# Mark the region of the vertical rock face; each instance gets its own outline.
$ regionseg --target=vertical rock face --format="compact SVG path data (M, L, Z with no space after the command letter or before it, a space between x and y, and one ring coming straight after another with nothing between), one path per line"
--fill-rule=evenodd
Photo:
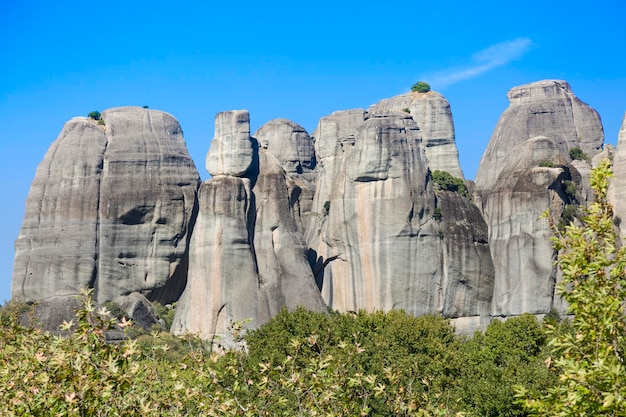
M475 180L477 191L488 190L494 186L503 167L502 162L516 145L534 137L543 136L550 138L564 155L568 155L569 149L580 147L590 158L601 151L604 138L603 128L598 113L576 97L567 82L556 80L545 80L513 88L507 95L510 105L500 118L481 161Z
M620 222L620 235L623 242L626 242L626 113L625 115L619 132L616 155L615 153L613 168L614 170L614 176L612 180L614 212L616 217L618 217Z
M17 241L12 293L13 297L27 301L41 300L49 297L79 293L81 288L93 287L98 303L135 291L165 302L178 298L186 279L187 245L190 225L193 221L196 191L199 181L199 176L187 152L179 124L173 117L163 112L131 107L110 109L102 113L104 126L84 118L73 119L66 124L58 139L53 143L37 171L27 202L25 219Z
M562 215L567 216L566 205L585 201L589 192L582 174L588 176L590 169L588 161L572 161L569 152L572 148L580 148L591 158L602 151L603 131L599 117L595 111L575 97L567 83L563 81L546 80L514 88L508 94L510 105L500 118L481 161L476 178L476 198L489 227L489 241L495 268L495 283L492 313L500 317L525 313L547 313L552 308L563 309L554 293L554 286L559 274L553 265L554 255L549 239L552 234L547 221L540 216L548 207L557 223Z
M216 116L215 125L215 133L210 150L207 155L206 162L206 169L212 176L227 175L238 177L244 176L252 166L254 150L250 137L249 112L243 110L222 112Z
M78 294L81 288L89 286L97 274L98 216L103 161L107 143L106 135L97 125L84 118L75 118L66 123L58 138L52 144L38 167L26 201L25 217L18 237L15 243L15 256L12 286L12 298L28 301L38 301L54 296Z
M316 174L314 170L316 166L316 159L313 140L303 127L287 119L275 119L268 122L258 129L254 136L259 143L260 148L265 150L276 159L287 175L289 198L298 229L303 234L309 217L314 195Z
M490 291L475 288L482 278L488 289L493 280L488 252L475 246L474 237L484 245L486 241L484 224L480 233L463 218L464 226L454 221L465 214L450 214L450 223L443 227L433 219L436 200L427 172L428 167L418 126L409 113L374 109L366 113L360 110L336 113L322 119L314 135L320 169L311 221L307 230L310 258L318 284L329 307L342 311L350 311L401 308L413 314L440 312L454 316L487 314L489 307ZM453 265L457 261L470 265L470 277L458 273L459 264ZM469 234L456 241L457 230ZM465 209L481 217L470 204ZM453 261L445 256L462 256Z
M464 178L460 165L455 139L455 133L451 110L448 102L441 94L431 91L427 93L412 92L383 100L372 106L370 111L391 110L409 112L419 127L424 146L424 150L431 170L440 170L448 172L455 177Z
M556 306L554 290L558 272L554 265L555 255L549 239L553 234L546 219L541 216L548 207L557 222L567 203L572 203L572 197L566 194L566 181L580 182L580 177L575 169L569 166L566 158L551 138L537 137L515 146L506 160L501 174L495 186L483 201L489 227L489 241L496 274L492 314L498 316L508 316L526 313L546 313ZM552 161L555 167L541 167L542 161Z
M474 323L468 323L467 330L472 330L485 325L490 313L494 287L494 269L488 241L488 228L478 208L469 200L454 192L439 190L437 194L437 206L441 211L440 228L438 233L442 241L441 268L443 275L440 285L436 287L439 294L441 307L440 311L444 316L452 318L472 318ZM456 325L459 330L465 330L465 324L458 320Z
M252 329L262 324L284 307L292 309L300 305L313 310L324 311L325 305L318 291L306 258L306 247L293 215L286 175L279 161L264 149L259 149L256 139L243 135L250 128L238 122L230 125L232 132L224 127L223 121L235 113L238 121L249 120L247 111L219 113L216 119L216 137L221 139L211 145L219 147L221 154L210 149L209 156L218 155L224 160L216 159L213 166L224 166L239 157L222 150L229 149L237 155L240 148L228 142L250 143L253 150L248 165L258 169L233 170L204 182L199 191L199 214L191 241L189 275L187 286L177 306L172 332L178 334L187 332L198 333L204 339L214 340L226 345L232 342L228 326L234 321L250 320L246 326Z
M177 305L175 318L172 327L172 332L183 334L187 332L197 333L202 339L212 339L217 335L229 341L228 326L234 321L253 319L249 326L258 326L257 313L259 306L259 285L257 277L257 269L248 222L252 209L250 179L231 176L221 176L204 182L199 191L199 212L190 243L190 261L187 285Z

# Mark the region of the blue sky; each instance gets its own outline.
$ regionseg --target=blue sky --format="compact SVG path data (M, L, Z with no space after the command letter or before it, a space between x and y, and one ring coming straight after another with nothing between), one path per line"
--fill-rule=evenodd
M215 113L231 109L249 109L253 130L275 117L288 117L312 132L319 118L336 110L367 107L381 99L406 92L415 81L424 80L447 98L452 107L462 167L467 178L472 178L498 118L507 106L506 92L514 86L543 79L566 79L577 96L601 113L607 142L615 145L620 124L626 108L626 30L626 3L621 0L504 2L500 1L391 2L322 0L280 1L117 1L104 2L44 1L4 2L0 7L0 188L5 196L0 208L0 302L10 298L14 240L19 232L27 193L38 163L67 120L97 110L126 105L145 105L171 113L181 122L189 150L203 178L208 178L203 163L212 138Z

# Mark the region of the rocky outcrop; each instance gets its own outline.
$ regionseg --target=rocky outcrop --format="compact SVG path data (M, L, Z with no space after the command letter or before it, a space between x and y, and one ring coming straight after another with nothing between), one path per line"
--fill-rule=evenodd
M254 153L253 144L250 138L249 112L240 110L234 111L221 112L216 116L215 125L215 134L210 147L206 160L206 169L212 176L227 175L238 177L244 176L252 167Z
M462 209L457 215L450 211L449 222L442 226L434 217L436 200L428 174L428 162L423 148L418 125L407 112L373 109L367 113L360 110L334 113L322 119L313 135L320 167L312 218L307 230L310 258L318 284L328 305L335 310L350 311L400 308L415 315L433 312L441 312L450 316L477 316L488 313L491 290L476 289L478 282L488 287L493 278L486 246L477 249L476 242L486 245L486 226L471 226ZM459 205L481 218L476 209L455 200L447 206ZM471 275L458 274L458 269L466 262Z
M503 161L512 151L514 147L531 138L542 136L550 138L563 155L569 156L569 149L579 147L591 158L601 151L604 137L602 125L598 113L576 97L567 82L556 80L545 80L513 88L507 94L510 104L500 118L480 163L475 180L477 190L479 194L484 190L491 190L495 185L500 174L504 169Z
M306 258L306 249L304 241L296 226L285 171L278 160L265 149L260 149L256 139L235 134L224 128L223 120L233 114L237 115L237 121L248 120L247 111L220 113L216 118L216 135L222 133L221 149L239 149L227 140L250 141L253 151L249 164L259 170L231 171L232 175L218 175L203 183L199 192L199 212L191 242L189 276L187 286L178 304L172 330L176 335L187 332L198 333L202 338L226 345L233 343L229 327L233 322L246 321L246 328L256 328L285 307L291 309L301 306L318 311L325 311L325 305L316 286ZM230 128L240 133L248 127L233 122ZM225 161L236 159L233 155L221 153ZM224 161L216 160L215 166L226 166Z
M313 140L303 127L287 119L275 119L268 122L258 129L254 136L257 140L261 149L265 150L275 158L287 175L289 199L299 232L304 233L305 226L308 222L314 196L316 175L316 158Z
M489 240L496 276L494 289L492 314L496 316L508 316L526 313L547 313L553 308L559 307L554 292L558 272L554 266L555 256L550 238L553 234L547 219L541 216L549 208L553 217L558 222L567 204L575 203L575 196L567 192L567 181L580 185L580 176L574 168L568 165L568 161L559 148L550 138L538 137L526 141L514 147L503 163L503 169L494 188L483 198L483 208L489 229ZM542 166L543 161L551 161L553 166Z
M424 150L431 171L438 170L445 171L458 178L464 178L459 161L458 151L456 146L454 126L450 106L447 100L439 93L431 91L426 93L413 92L382 100L370 108L370 112L393 110L408 112L418 125L423 142Z
M547 219L541 216L549 208L555 222L567 223L571 218L573 204L583 203L591 197L588 182L591 165L589 160L572 160L570 149L579 148L591 159L602 151L603 131L598 114L575 96L565 81L546 80L513 88L508 94L510 105L500 118L481 161L475 182L476 188L475 197L489 227L489 241L495 269L495 281L492 314L498 316L509 316L527 312L539 314L549 312L551 308L564 309L554 291L558 273L554 265L555 256L549 239L552 235Z
M170 114L134 107L108 109L102 113L105 126L86 118L74 118L66 124L58 139L53 143L38 168L26 205L26 214L16 245L12 294L15 299L33 301L79 293L83 287L94 288L94 297L101 303L134 291L140 292L152 299L167 302L179 298L186 279L187 243L194 218L195 196L200 178L187 151L179 124Z

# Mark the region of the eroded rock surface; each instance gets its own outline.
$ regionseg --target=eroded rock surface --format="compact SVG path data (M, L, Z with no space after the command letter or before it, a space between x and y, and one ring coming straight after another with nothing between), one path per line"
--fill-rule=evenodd
M265 150L275 158L287 175L287 180L289 199L299 232L303 233L309 218L314 196L316 176L315 168L317 164L313 140L303 127L287 119L274 119L261 126L256 132L254 137L259 143L260 148Z
M457 201L448 205L460 205L464 208L457 214L450 214L449 223L444 227L434 219L436 199L428 174L428 161L424 153L419 127L410 114L403 111L372 109L368 112L357 110L336 113L321 119L314 135L320 167L312 218L307 232L311 264L325 300L332 309L343 311L402 309L416 315L439 312L452 316L488 314L491 291L474 288L483 279L488 289L494 278L486 247L477 248L474 238L486 245L486 228L483 223L482 232L474 229L465 217L466 210L481 218L478 212L469 202L467 207ZM457 273L461 263L468 267L470 277ZM467 235L456 241L458 225Z
M442 95L433 91L425 93L413 92L382 100L370 108L370 112L385 110L409 112L419 127L424 146L424 150L431 170L440 170L445 171L458 178L464 178L459 161L458 151L456 145L454 127L450 105Z
M164 303L179 298L186 277L187 243L194 215L195 197L199 176L189 155L178 122L168 113L134 107L112 108L103 112L104 127L86 118L74 118L66 124L57 140L53 143L39 166L28 197L24 222L16 243L12 297L26 301L39 301L50 297L78 294L83 287L95 288L94 295L99 304L135 290Z
M507 94L510 104L500 118L481 161L475 180L477 191L493 189L504 166L503 162L515 146L533 137L542 136L550 138L563 155L569 155L569 150L577 147L583 150L590 158L601 151L604 138L603 128L598 113L576 97L567 82L558 80L544 80L513 88Z
M189 276L187 286L177 306L172 332L179 334L187 332L197 333L203 338L227 346L233 342L229 327L232 323L247 320L245 328L255 328L267 321L284 307L291 309L301 306L317 311L325 311L325 305L316 286L307 260L304 240L297 227L292 208L287 176L281 163L266 149L258 147L257 140L248 136L247 140L253 144L252 165L258 167L258 171L248 170L242 178L232 175L221 175L204 182L199 190L199 212L191 242ZM243 137L215 128L222 133L221 149L238 149L227 140L243 141ZM233 125L240 133L246 129L243 125ZM216 126L223 119L220 113L216 118ZM233 159L229 154L223 154L224 160ZM239 120L248 120L247 112ZM287 129L293 129L294 125L287 123Z

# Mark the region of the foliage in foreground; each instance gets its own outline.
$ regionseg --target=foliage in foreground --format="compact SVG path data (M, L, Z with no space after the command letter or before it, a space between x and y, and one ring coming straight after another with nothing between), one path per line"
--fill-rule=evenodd
M563 278L557 290L569 305L570 313L574 315L570 332L557 332L555 328L548 328L552 367L558 374L558 384L548 391L547 395L534 395L523 388L518 389L521 400L530 411L536 415L573 416L622 416L626 414L626 320L625 313L626 287L626 247L618 247L618 237L614 226L612 206L607 201L608 180L612 175L609 162L605 161L591 173L591 185L595 193L595 200L588 209L581 208L585 215L581 219L581 224L570 224L562 231L552 224L556 236L553 240Z
M449 321L434 315L415 318L401 311L348 314L322 314L299 309L290 313L284 310L266 325L246 336L239 348L217 354L211 352L194 337L175 338L168 334L155 333L117 344L106 343L105 331L115 325L128 328L129 322L113 319L105 308L97 311L88 292L82 295L83 308L77 312L76 323L64 324L64 336L54 336L20 324L15 314L0 313L0 416L202 416L443 416L460 415L477 416L524 415L521 406L514 402L513 386L520 383L530 392L539 392L555 383L543 362L544 328L533 316L525 316L491 324L485 332L479 332L469 340L456 336ZM233 330L238 337L239 326L235 325Z

